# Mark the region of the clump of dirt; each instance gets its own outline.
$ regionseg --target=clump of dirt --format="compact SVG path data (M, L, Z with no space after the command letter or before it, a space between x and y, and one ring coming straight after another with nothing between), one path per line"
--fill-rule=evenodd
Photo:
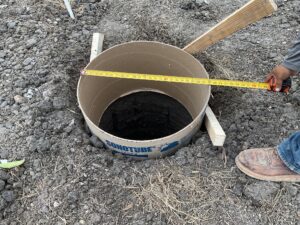
M193 18L202 20L203 21L207 21L212 20L216 18L216 13L215 9L209 0L196 0L192 1L187 1L182 3L180 7L185 10L188 11L193 11L194 13L192 16Z
M0 86L0 159L26 159L24 166L10 171L0 171L0 224L173 224L285 224L297 224L299 220L300 195L297 184L271 184L254 180L244 175L235 168L234 158L242 150L247 148L276 146L279 142L300 127L299 115L300 107L299 77L293 79L293 91L287 94L233 88L213 87L210 104L227 134L227 139L223 150L213 147L206 132L201 130L194 136L192 144L179 150L174 156L158 160L140 161L114 158L107 150L103 149L103 144L86 130L76 99L76 86L81 69L88 63L93 32L105 33L104 49L119 43L143 39L160 41L182 47L204 32L247 1L243 0L234 3L228 0L221 1L167 0L152 1L142 0L95 0L73 1L73 9L77 20L70 19L61 1L28 1L0 0ZM211 76L216 78L263 81L265 75L272 67L281 62L289 47L299 31L299 2L278 0L279 10L271 16L211 47L205 53L197 56L209 70ZM210 18L194 15L205 12Z

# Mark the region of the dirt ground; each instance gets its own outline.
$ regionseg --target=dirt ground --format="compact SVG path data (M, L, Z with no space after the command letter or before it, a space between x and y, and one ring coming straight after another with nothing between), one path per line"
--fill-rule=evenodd
M0 225L35 224L71 225L92 224L202 224L206 225L233 224L255 225L274 224L291 224L300 225L300 184L272 183L254 180L241 173L234 164L234 158L241 150L256 147L275 146L291 133L300 129L300 99L299 78L293 78L293 90L288 95L255 90L213 87L210 103L228 136L225 144L226 158L223 150L213 147L205 130L199 131L190 145L181 149L173 156L158 160L138 161L114 158L86 129L76 101L76 86L80 71L89 61L92 32L101 32L105 34L104 49L122 43L134 40L155 40L182 47L243 4L247 0L155 0L84 0L72 1L76 20L70 19L61 0L0 0L0 159L26 159L24 166L8 171L0 170ZM278 11L271 16L243 30L215 45L196 57L203 63L212 77L262 81L266 73L275 65L281 61L300 30L300 0L277 0Z

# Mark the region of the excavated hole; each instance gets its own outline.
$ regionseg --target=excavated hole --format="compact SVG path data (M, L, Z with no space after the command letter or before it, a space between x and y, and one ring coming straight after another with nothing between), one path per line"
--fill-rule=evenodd
M109 133L122 138L134 140L149 140L164 137L175 133L183 128L193 121L192 117L185 107L179 102L173 98L160 93L149 91L142 91L127 95L118 99L108 106L100 121L99 127Z

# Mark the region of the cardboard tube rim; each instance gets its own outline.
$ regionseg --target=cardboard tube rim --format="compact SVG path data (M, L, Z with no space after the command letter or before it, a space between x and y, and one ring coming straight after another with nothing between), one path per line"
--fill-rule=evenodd
M211 86L208 86L208 94L204 102L204 106L202 109L193 120L192 122L182 129L170 135L159 138L146 140L134 140L122 138L111 134L105 131L98 127L99 126L92 121L91 121L81 106L81 102L79 92L79 87L81 83L82 79L82 77L80 77L78 81L76 94L77 96L78 107L79 107L83 115L85 120L86 120L91 124L92 124L99 129L97 130L102 133L106 136L110 136L117 140L130 143L133 143L149 145L149 142L160 142L165 141L169 139L173 139L173 136L178 135L181 133L185 133L188 129L192 130L196 125L197 127L197 121L201 120L201 116L203 118L204 115L210 98L211 90ZM84 69L87 69L90 65L92 63L96 60L102 55L109 51L113 50L114 48L118 48L124 46L124 45L140 43L143 44L143 43L147 43L163 45L169 47L174 48L178 50L189 57L193 60L201 67L206 71L204 67L200 62L200 61L190 54L182 49L172 45L155 41L129 41L131 42L127 42L116 45L102 52L90 62L88 64ZM206 72L207 78L209 78L207 73Z

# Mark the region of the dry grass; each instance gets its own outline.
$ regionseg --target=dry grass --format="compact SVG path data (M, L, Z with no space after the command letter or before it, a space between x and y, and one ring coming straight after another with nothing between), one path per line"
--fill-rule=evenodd
M214 210L211 210L218 202L220 198L219 194L225 191L221 181L223 179L231 179L226 171L222 172L218 172L206 177L202 176L199 171L191 171L187 176L182 168L177 165L169 163L161 163L158 170L153 174L143 172L142 175L147 176L148 183L135 191L138 201L138 205L144 207L145 210L149 212L158 212L162 217L166 218L169 224L176 224L180 225L187 224L198 224L215 218Z

